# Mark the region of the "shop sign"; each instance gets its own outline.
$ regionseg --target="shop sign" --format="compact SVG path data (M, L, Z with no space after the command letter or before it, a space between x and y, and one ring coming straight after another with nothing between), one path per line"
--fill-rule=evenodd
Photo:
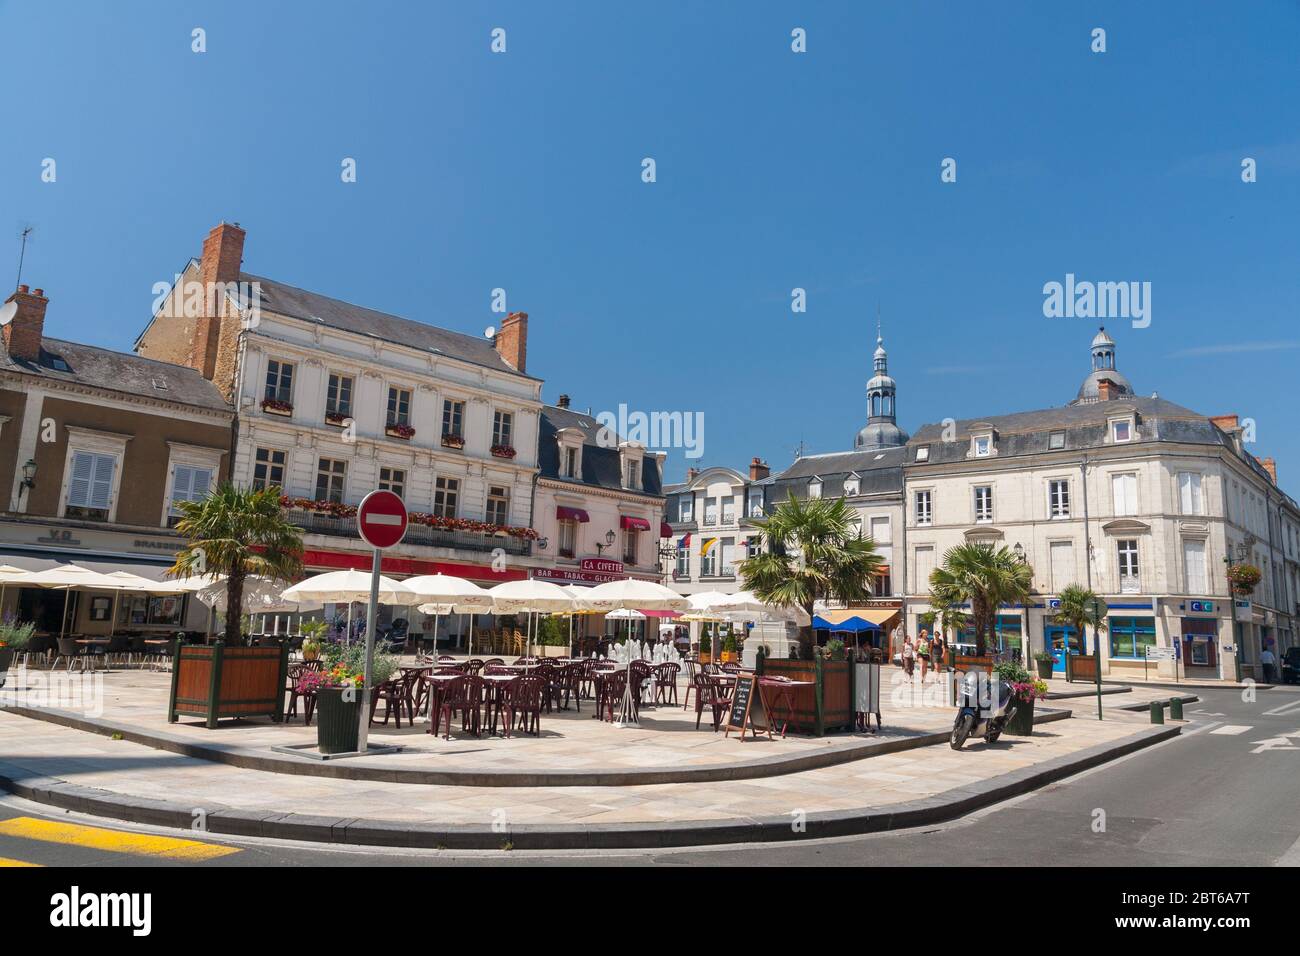
M580 563L581 571L610 575L624 575L624 564L616 560L597 558L583 558Z
M1213 601L1191 601L1189 604L1189 610L1194 613L1214 613L1215 607Z
M1248 623L1252 621L1252 605L1250 601L1246 600L1236 600L1234 603L1234 620L1238 622L1246 622Z

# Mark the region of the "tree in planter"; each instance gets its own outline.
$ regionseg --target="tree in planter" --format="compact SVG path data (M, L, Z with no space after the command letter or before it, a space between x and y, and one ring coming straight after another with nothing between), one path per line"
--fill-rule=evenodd
M872 595L870 583L884 563L870 537L862 537L853 512L842 498L801 500L791 493L789 499L777 506L769 517L752 522L763 532L770 550L747 560L740 566L744 587L766 603L785 608L798 607L808 615L809 624L800 629L800 658L811 659L813 639L811 622L815 602L832 598L848 601L864 600Z
M176 506L181 515L175 530L187 540L167 574L180 577L208 573L225 574L227 603L223 638L228 646L240 644L244 582L250 574L288 583L302 573L302 542L298 530L285 520L280 505L280 490L274 487L261 490L239 489L227 482L199 501L179 501Z
M1024 603L1030 598L1034 570L1005 546L997 548L987 544L967 543L955 547L946 552L942 566L933 570L930 576L930 598L932 607L947 608L969 603L971 607L970 618L975 630L977 656L983 656L994 633L997 611L1002 604Z
M1099 652L1100 634L1107 630L1106 617L1108 608L1104 600L1092 590L1082 585L1069 585L1058 593L1059 606L1052 622L1075 629L1084 639L1084 647L1086 651L1087 626L1092 626L1094 635L1094 652Z

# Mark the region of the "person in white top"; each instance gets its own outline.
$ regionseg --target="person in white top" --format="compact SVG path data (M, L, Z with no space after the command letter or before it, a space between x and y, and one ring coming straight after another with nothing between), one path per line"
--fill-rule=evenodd
M1260 657L1260 661L1263 668L1263 677L1265 683L1273 683L1274 679L1276 660L1275 656L1270 647L1265 647L1262 651Z

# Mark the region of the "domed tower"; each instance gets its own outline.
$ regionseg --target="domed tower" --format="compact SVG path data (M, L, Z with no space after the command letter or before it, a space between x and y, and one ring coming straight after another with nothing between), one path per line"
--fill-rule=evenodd
M1090 346L1092 369L1079 388L1076 399L1070 404L1083 404L1135 395L1134 390L1126 378L1116 370L1116 344L1102 326L1094 338ZM1103 387L1102 382L1110 383Z
M906 444L909 436L896 425L896 383L887 371L887 353L883 345L883 340L878 327L877 346L874 353L874 375L866 385L869 417L867 425L858 432L855 442L855 450L867 450L894 447Z

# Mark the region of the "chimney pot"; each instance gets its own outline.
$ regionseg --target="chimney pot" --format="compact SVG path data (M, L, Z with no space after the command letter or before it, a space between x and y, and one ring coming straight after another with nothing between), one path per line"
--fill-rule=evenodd
M1273 484L1277 486L1277 471L1275 459L1271 456L1260 460L1261 465L1268 473Z
M3 342L10 356L36 362L40 358L44 319L48 302L39 288L33 295L27 285L19 285L18 289L5 301L17 303L17 310L12 320L3 327Z
M217 284L232 284L238 282L246 233L238 225L223 222L211 229L203 244L199 268L199 275L205 308L204 314L196 320L188 365L198 371L211 382L215 380L218 353L220 349L223 317L220 313L225 300L216 294Z

